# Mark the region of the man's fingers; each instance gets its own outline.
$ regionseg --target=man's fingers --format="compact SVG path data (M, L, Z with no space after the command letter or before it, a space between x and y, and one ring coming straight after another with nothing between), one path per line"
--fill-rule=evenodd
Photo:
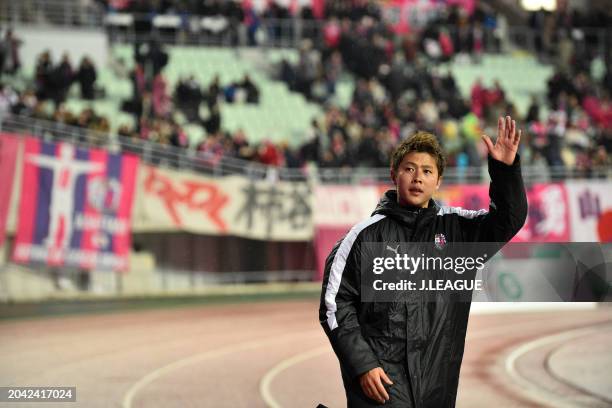
M506 116L505 131L505 138L508 139L511 137L512 125L512 120L510 116Z
M372 399L375 400L380 400L380 398L375 391L374 387L372 387L368 385L366 385L364 390L367 396Z
M381 374L381 378L389 385L393 385L393 384L392 380L388 377L386 373L383 371Z
M504 128L505 123L503 118L500 116L498 120L498 139L501 138L505 131Z
M492 152L493 148L493 144L491 140L487 135L484 134L481 136L490 154Z
M520 129L519 130L516 135L513 141L513 145L517 145L519 144L522 132Z
M385 401L389 399L389 396L386 390L383 385L380 377L377 377L375 381L375 385L378 391L378 394L382 397L381 399Z
M368 384L366 387L366 395L370 398L377 401L381 402L381 403L385 401L383 395L380 394L378 389L377 388L374 384Z
M362 389L363 390L367 397L374 399L373 392L372 394L371 388L368 382L367 381L363 381L361 385Z
M364 393L367 397L377 401L383 403L390 399L390 398L381 380L383 380L389 384L393 384L382 368L378 367L363 375L360 379L360 384Z

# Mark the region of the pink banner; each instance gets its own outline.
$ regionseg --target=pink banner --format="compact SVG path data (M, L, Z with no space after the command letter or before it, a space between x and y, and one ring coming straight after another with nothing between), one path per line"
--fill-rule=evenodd
M2 176L2 182L0 182L0 246L1 248L5 240L6 228L6 223L11 200L15 170L16 160L20 141L17 135L6 134L0 134L0 173Z
M536 184L527 190L529 207L528 218L524 227L514 238L512 242L566 242L570 241L570 214L566 189L564 184L557 183L555 184Z
M322 280L325 263L327 257L333 248L336 242L340 239L350 230L351 226L345 228L343 227L336 227L322 226L315 229L314 243L316 258L316 264L317 268L315 280Z
M527 189L527 195L529 206L528 218L524 226L511 242L565 242L570 241L570 216L567 195L564 184L536 184ZM488 185L455 185L443 188L436 198L441 204L460 207L471 210L488 209L489 205Z
M336 242L346 234L351 227L369 216L374 209L381 196L388 187L380 185L366 186L344 185L320 185L315 189L314 216L315 231L314 236L314 243L317 260L317 279L322 279L325 260Z
M367 217L374 209L378 200L390 186L385 184L377 186L321 186L315 193L315 245L317 257L317 277L322 278L325 259L335 244L351 227ZM512 242L570 242L570 215L567 192L564 184L558 184L536 184L527 189L529 208L528 218L524 226L514 238ZM452 185L444 187L433 198L441 205L460 207L470 210L489 209L489 186L485 184L480 185Z

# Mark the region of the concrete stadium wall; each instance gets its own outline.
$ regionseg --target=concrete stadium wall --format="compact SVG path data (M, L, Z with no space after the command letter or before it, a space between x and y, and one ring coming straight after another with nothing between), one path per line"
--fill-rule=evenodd
M50 50L53 62L57 63L64 53L68 53L74 68L78 68L81 58L87 55L92 59L96 67L105 66L109 53L109 46L107 37L103 30L81 29L74 28L68 29L50 27L30 26L23 25L15 28L15 33L23 42L20 52L23 67L35 67L37 56L46 50Z

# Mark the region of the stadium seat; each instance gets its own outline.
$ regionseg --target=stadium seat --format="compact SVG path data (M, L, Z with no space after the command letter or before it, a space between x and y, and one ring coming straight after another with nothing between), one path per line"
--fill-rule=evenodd
M222 128L231 132L241 128L245 130L250 140L256 142L266 139L277 141L287 140L291 145L300 145L313 117L321 114L321 109L318 105L308 102L300 95L289 91L285 85L273 79L265 70L268 66L262 65L260 52L249 50L234 50L227 48L174 46L168 47L169 61L163 72L172 91L181 78L193 75L205 90L216 75L219 75L223 87L234 81L240 81L248 73L260 91L260 103L256 105L223 103L221 107ZM98 108L113 119L113 131L120 125L133 118L120 114L120 100L130 97L131 85L128 79L117 79L109 69L102 69L97 84L105 89L107 97L113 103L94 102L94 109ZM265 55L266 61L271 63L278 62L284 57L292 61L297 61L297 52L293 50L266 50ZM115 58L122 58L130 69L134 66L132 46L113 46L112 53ZM196 124L191 124L188 133L195 139L200 139L204 133L195 131ZM123 121L119 123L114 118L119 118Z

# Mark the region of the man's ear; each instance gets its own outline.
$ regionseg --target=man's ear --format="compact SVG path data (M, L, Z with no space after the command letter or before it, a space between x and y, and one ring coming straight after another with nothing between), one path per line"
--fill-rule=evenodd
M392 166L390 169L390 177L394 185L397 186L396 183L395 179L396 173Z
M436 186L436 190L438 190L442 183L442 176L438 177L437 185Z

